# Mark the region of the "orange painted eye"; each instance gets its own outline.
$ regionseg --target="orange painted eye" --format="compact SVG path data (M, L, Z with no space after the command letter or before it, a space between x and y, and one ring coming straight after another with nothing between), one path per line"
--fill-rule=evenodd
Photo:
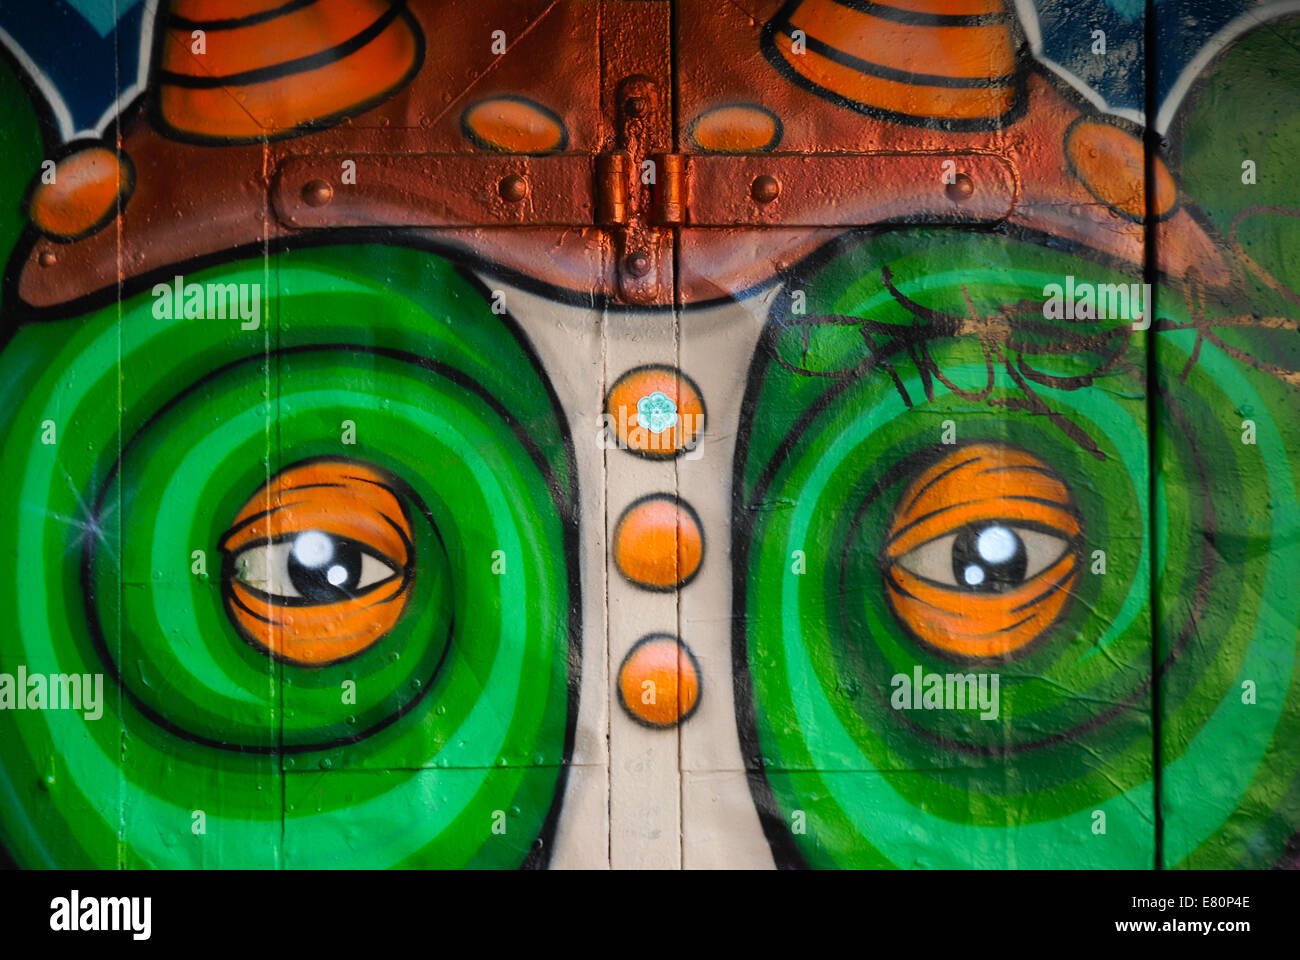
M274 477L242 507L220 545L225 557L227 604L232 619L246 639L275 656L302 665L321 666L353 657L373 645L395 625L404 610L415 566L409 516L389 477L376 469L348 460L317 460L293 466Z
M1005 445L990 443L959 447L919 475L905 492L891 522L884 552L886 590L896 617L921 641L947 654L975 658L1006 656L1023 649L1044 634L1064 610L1078 577L1081 526L1067 484L1049 467L1030 453Z

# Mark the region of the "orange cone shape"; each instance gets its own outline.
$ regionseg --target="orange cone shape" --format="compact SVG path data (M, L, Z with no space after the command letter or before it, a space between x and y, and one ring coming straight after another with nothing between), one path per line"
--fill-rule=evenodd
M766 27L764 46L769 59L793 81L837 103L886 120L953 130L988 129L1014 117L1023 103L1021 35L1014 15L1001 0L791 0Z
M422 64L424 39L402 0L168 0L160 8L151 85L155 124L168 136L186 141L225 143L291 136L361 113L392 95L409 81Z

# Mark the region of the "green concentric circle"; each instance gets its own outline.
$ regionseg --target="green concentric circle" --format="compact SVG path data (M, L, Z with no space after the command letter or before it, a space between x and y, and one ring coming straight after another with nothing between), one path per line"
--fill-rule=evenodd
M51 710L12 713L3 746L3 834L20 863L52 866L513 866L544 861L572 735L576 662L575 480L566 426L528 344L507 319L494 315L477 284L434 256L395 248L344 248L223 267L185 277L186 282L257 285L270 309L256 330L233 320L165 317L147 290L115 309L22 329L5 355L28 388L5 424L4 469L17 505L0 516L5 538L24 556L25 578L9 585L3 662L34 672L104 674L102 716ZM224 606L220 541L243 505L279 470L316 458L348 458L391 476L411 523L414 561L409 600L395 627L357 657L323 668L276 660L242 638ZM39 443L40 424L56 423L57 443Z
M1149 485L1142 335L1122 320L1059 322L1023 305L1043 302L1044 286L1070 275L1096 283L1132 282L1112 267L1028 243L952 234L914 232L868 238L788 284L808 298L805 316L778 306L751 373L736 519L745 542L737 567L738 657L742 652L753 699L741 708L741 728L766 784L757 794L779 856L820 866L959 866L1149 865L1152 855L1150 820L1152 768ZM1082 528L1081 567L1071 600L1058 621L1015 657L966 662L920 644L888 606L880 560L891 517L910 483L944 454L974 442L1030 452L1069 488ZM999 679L998 716L982 718L979 709L899 710L891 703L893 677L978 672ZM946 324L946 318L990 318L985 336ZM1107 815L1108 840L1090 844L1093 811ZM996 334L993 321L1010 317L1011 335ZM795 810L806 816L806 833L793 830Z

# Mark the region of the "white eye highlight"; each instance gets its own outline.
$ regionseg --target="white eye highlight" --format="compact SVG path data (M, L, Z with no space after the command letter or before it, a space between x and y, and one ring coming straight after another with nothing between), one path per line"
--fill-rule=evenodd
M245 584L272 597L314 603L328 603L351 598L399 574L395 566L350 540L314 530L300 533L290 539L254 544L244 549L233 559L234 576Z

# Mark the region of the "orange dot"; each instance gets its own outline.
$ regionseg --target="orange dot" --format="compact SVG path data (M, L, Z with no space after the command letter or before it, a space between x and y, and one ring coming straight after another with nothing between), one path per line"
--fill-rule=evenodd
M618 680L620 701L634 719L649 726L661 728L671 727L689 718L698 704L700 689L698 665L687 647L675 638L667 635L651 635L639 641L628 654L619 670Z
M119 197L127 198L133 186L133 172L128 159L105 147L94 146L72 153L56 163L53 183L38 183L31 196L29 211L34 226L45 235L55 239L69 241L86 236L105 226L116 214Z
M465 133L480 146L488 149L517 154L536 154L563 150L567 144L567 133L561 119L550 110L530 100L513 97L501 97L483 101L472 106L463 115L462 122Z
M738 104L719 107L707 111L698 117L691 128L691 138L701 150L724 153L772 150L781 139L782 125L774 114L758 106Z
M621 376L611 388L606 399L606 412L610 426L621 447L648 458L663 459L675 457L693 444L703 429L705 412L701 395L696 385L676 368L654 365L634 369ZM675 412L676 420L670 422Z
M1141 139L1117 127L1093 121L1077 122L1066 135L1066 152L1074 171L1086 188L1099 200L1113 210L1131 218L1143 218L1146 210L1145 187L1145 152ZM1164 216L1174 207L1177 191L1172 177L1163 163L1156 157L1154 168L1156 179L1152 211L1155 216Z
M688 582L699 569L703 551L703 536L698 517L690 507L672 495L655 494L634 503L627 508L618 521L613 536L613 556L620 572L635 584L655 590L669 590Z

